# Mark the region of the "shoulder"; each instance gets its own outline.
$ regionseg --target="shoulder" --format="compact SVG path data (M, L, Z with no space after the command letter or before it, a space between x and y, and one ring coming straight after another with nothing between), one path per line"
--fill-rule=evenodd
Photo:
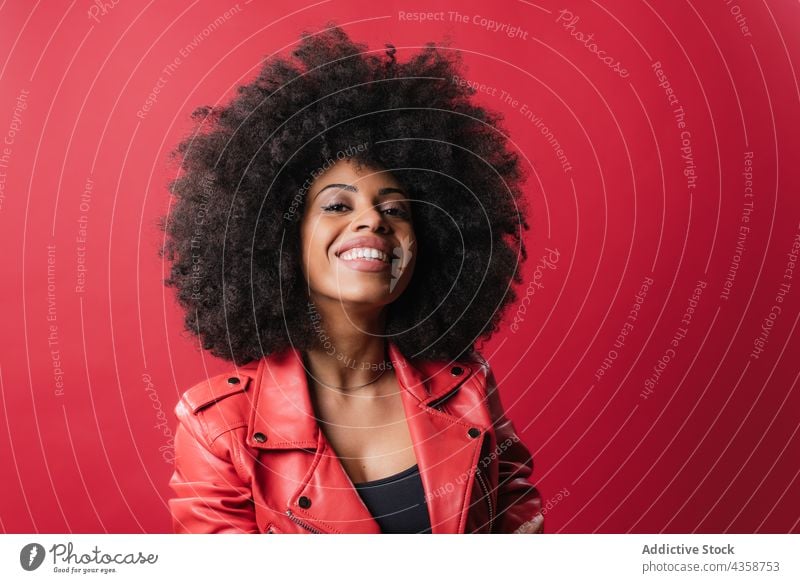
M483 389L485 388L491 371L489 363L478 350L473 350L465 356L458 362L462 367L466 367L469 373L469 377L478 388Z
M179 421L197 437L211 445L223 433L232 429L246 426L249 418L251 397L247 394L252 392L258 366L257 362L212 376L192 386L183 393L174 410Z
M472 351L453 362L453 366L463 370L463 376L458 384L456 393L477 407L484 407L488 402L489 395L496 389L493 373L490 364L480 352L476 350Z
M426 369L439 368L437 369L459 368L466 370L469 374L482 373L488 371L490 365L479 351L472 349L471 351L464 353L459 357L453 360L435 359L422 359L413 361L415 366Z
M473 350L465 356L464 362L471 364L475 369L479 369L483 372L488 372L490 366L488 362L480 352L476 350Z
M429 393L427 404L437 406L446 401L450 403L459 402L471 403L473 407L479 407L486 397L489 377L489 366L483 355L474 350L453 360L419 360L413 363L427 384Z

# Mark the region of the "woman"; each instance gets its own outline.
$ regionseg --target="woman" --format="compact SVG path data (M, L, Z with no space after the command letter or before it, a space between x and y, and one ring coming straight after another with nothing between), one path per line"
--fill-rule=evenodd
M519 232L525 227L519 161L498 129L500 117L470 102L473 91L459 82L458 56L429 45L403 65L396 61L394 47L375 55L334 25L316 34L305 34L290 58L270 57L257 77L226 107L196 109L194 117L207 125L178 145L184 173L169 185L177 201L163 224L167 236L163 254L173 263L167 284L176 288L189 330L201 339L203 348L238 365L234 371L207 379L185 392L177 406L176 465L170 484L178 496L169 502L175 532L322 533L385 533L543 532L540 494L529 480L534 462L502 409L493 372L473 344L496 330L504 308L517 298L511 284L520 282L518 261L527 257Z

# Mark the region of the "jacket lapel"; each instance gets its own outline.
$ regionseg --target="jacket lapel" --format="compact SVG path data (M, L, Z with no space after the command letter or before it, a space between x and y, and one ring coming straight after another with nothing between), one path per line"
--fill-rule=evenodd
M295 519L323 533L380 533L379 526L363 503L334 451L319 428L310 398L306 373L300 352L294 347L261 359L256 377L247 442L249 446L267 453L283 450L304 450L306 461L305 465L293 465L295 476L282 475L280 479L293 481L297 486L289 497L283 501L285 510L289 510ZM301 505L301 496L311 504L306 509ZM269 468L269 461L261 459Z
M397 366L396 373L401 386L406 415L426 497L433 533L464 533L468 508L474 480L473 469L477 464L486 427L478 423L471 423L438 410L432 406L445 400L475 373L476 365L467 363L427 362L414 367L407 361L393 343L390 347L390 353Z

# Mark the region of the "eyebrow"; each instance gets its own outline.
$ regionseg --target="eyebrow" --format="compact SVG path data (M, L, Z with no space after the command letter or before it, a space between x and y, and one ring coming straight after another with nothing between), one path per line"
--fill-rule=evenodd
M358 189L354 185L340 184L328 184L317 192L312 199L313 200L321 193L327 189L332 188L337 188L353 192L358 192ZM378 192L379 196L396 193L406 196L406 192L400 188L392 187L381 188Z

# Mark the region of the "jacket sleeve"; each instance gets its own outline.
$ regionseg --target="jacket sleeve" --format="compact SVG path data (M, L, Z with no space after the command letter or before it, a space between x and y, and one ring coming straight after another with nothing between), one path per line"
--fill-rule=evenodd
M201 429L203 421L189 411L181 400L175 410L179 420L175 435L175 467L169 484L178 496L168 501L175 533L183 534L192 533L206 534L221 533L260 533L255 518L255 510L250 487L242 481L234 464L239 451L231 451L237 447L235 439L230 439L231 432L224 434L209 444Z
M487 401L495 430L499 464L498 469L497 510L499 521L495 528L499 533L511 533L524 523L530 520L541 511L541 497L539 491L530 481L534 466L532 455L516 433L513 423L506 415L500 399L493 371L487 366ZM543 523L541 533L545 532Z

